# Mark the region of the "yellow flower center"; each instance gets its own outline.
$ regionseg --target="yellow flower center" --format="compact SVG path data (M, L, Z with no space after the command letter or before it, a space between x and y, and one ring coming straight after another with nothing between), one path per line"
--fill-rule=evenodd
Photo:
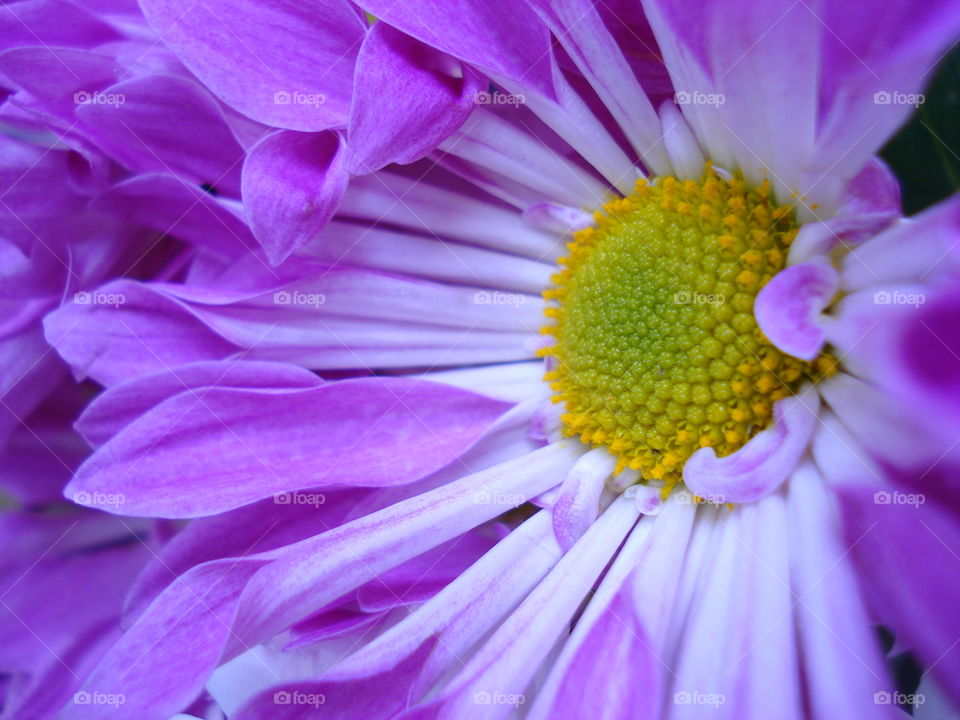
M772 421L772 403L797 391L804 380L832 373L836 362L826 353L810 364L778 351L759 330L752 311L758 291L784 266L788 249L798 230L791 206L777 206L767 184L751 188L739 177L724 181L709 169L701 182L664 177L652 183L640 179L632 195L612 201L595 215L595 225L576 233L545 296L549 321L542 331L557 341L540 352L556 359L546 377L555 392L553 400L566 404L562 419L567 435L579 435L585 443L606 447L619 458L617 472L629 465L647 479L663 479L669 488L679 480L684 462L700 447L711 446L721 457L737 450Z

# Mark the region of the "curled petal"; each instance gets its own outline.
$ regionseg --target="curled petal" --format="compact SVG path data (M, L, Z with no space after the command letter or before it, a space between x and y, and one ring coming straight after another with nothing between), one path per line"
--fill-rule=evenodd
M819 354L826 340L826 333L817 321L817 316L833 297L838 289L839 280L838 273L828 262L814 261L790 267L780 272L761 290L756 299L755 312L758 325L774 345L784 352L795 357L811 361Z
M604 448L596 448L580 458L568 474L562 486L560 494L553 507L553 521L554 531L561 548L565 551L569 550L586 531L599 514L601 497L605 479L612 473L617 459Z
M287 131L268 135L251 150L243 167L242 182L243 199L250 225L271 263L277 265L284 261L292 252L316 237L334 214L347 187L347 176L342 164L341 142L335 133L302 133Z
M808 444L815 426L819 407L819 396L811 389L801 394L782 399L774 405L775 422L773 426L755 436L743 448L724 458L718 458L711 447L702 448L693 454L684 467L683 478L688 488L697 495L716 498L720 502L752 502L776 490L794 468Z
M423 157L458 128L474 108L475 96L483 87L479 76L469 69L459 67L457 62L384 23L376 23L367 34L359 53L353 101L351 107L345 164L352 174L363 174L375 171L390 163L410 163Z

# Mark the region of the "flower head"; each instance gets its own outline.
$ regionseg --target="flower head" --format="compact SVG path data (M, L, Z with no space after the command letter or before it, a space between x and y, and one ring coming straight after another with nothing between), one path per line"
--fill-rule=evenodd
M43 312L44 337L76 375L103 385L74 425L92 449L64 488L72 502L121 516L175 521L147 539L153 556L126 593L122 635L94 655L70 685L77 693L121 697L129 718L222 712L233 719L589 717L700 718L706 706L729 717L887 717L895 687L872 625L883 622L914 652L945 692L955 695L957 622L938 610L960 591L942 567L960 547L953 497L940 475L957 463L956 240L960 226L955 198L904 221L894 176L874 154L910 111L877 93L913 95L960 25L948 3L849 10L831 3L629 3L393 2L329 0L304 5L142 0L143 16L131 8L75 12L78 31L60 36L27 1L11 5L7 18L65 46L38 51L13 32L0 68L11 79L19 122L56 136L80 154L89 204L122 226L153 231L174 244L172 258L154 273L109 269L92 282L114 304L69 300ZM88 83L79 102L70 76L36 84L37 72L54 60ZM71 702L60 709L63 718L112 718L110 705Z

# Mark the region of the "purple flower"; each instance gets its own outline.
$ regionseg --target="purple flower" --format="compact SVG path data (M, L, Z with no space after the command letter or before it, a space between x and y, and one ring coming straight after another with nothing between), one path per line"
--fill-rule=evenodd
M10 94L0 113L18 139L4 141L4 185L17 202L2 206L24 225L4 246L5 299L20 314L1 341L8 425L73 392L51 347L79 380L103 386L68 430L70 459L48 482L86 522L110 528L108 542L51 559L31 571L32 535L10 569L13 619L52 587L107 587L72 623L40 615L19 621L48 633L65 672L36 650L2 656L12 717L157 718L507 718L895 717L895 705L960 704L960 625L949 609L960 600L956 479L960 389L957 198L902 219L897 182L875 153L922 99L923 81L960 27L950 3L839 4L496 2L241 3L183 0L99 3L87 10L59 0L26 0L0 11L0 73ZM880 623L919 659L926 675L919 695L896 686L874 628ZM22 477L3 483L25 506L10 518L37 518ZM19 366L49 356L31 383Z

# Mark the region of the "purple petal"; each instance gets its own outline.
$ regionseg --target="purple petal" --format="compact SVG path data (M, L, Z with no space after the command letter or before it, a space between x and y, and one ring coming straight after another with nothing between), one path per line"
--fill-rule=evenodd
M663 100L673 96L674 88L660 50L641 3L630 0L607 0L598 7L606 26L615 38L616 45L620 48L654 106L658 106Z
M882 283L918 281L928 281L942 276L950 280L956 275L960 261L956 238L960 228L960 197L956 195L905 221L900 222L847 255L842 264L842 280L845 288L856 289Z
M831 301L839 288L839 274L828 261L815 261L789 267L776 274L757 296L754 312L759 327L775 346L784 352L798 358L811 361L818 356L826 341L826 334L818 321L819 314Z
M69 123L71 131L75 122L75 112L93 97L93 93L116 82L118 71L115 58L105 53L77 48L39 47L31 45L9 49L0 54L0 69L15 87L26 91L30 95L23 100L24 105L31 110L45 114L50 113Z
M846 247L859 245L891 226L901 215L899 183L887 164L874 156L846 186L840 206L834 216L819 222L811 222L802 226L790 248L788 255L788 266L819 257L828 255L841 244Z
M0 401L0 447L4 446L10 434L22 424L24 418L29 417L49 393L54 390L63 377L63 366L50 351L37 327L30 327L24 332L9 335L0 341Z
M853 485L837 487L844 527L844 536L863 589L880 618L912 648L951 695L955 704L960 704L960 689L954 680L960 676L960 646L955 641L960 635L960 614L943 611L960 603L960 573L956 572L960 548L960 532L955 514L923 495L875 491L871 480L871 486Z
M199 566L181 577L159 596L133 627L124 634L81 685L80 691L123 695L125 700L122 706L124 714L144 720L161 720L177 712L190 703L202 689L206 679L219 662L225 635L230 627L242 586L264 561L248 559L213 562ZM66 720L106 720L117 717L115 706L106 704L68 704L60 715Z
M882 379L889 388L903 398L914 415L925 419L932 435L951 447L960 426L960 409L957 402L960 392L960 293L950 292L934 299L930 304L908 316L893 344L889 365L884 370Z
M0 9L0 48L31 45L92 47L120 39L120 35L109 25L75 4L58 0L27 0L29 1L4 4Z
M627 592L616 595L590 630L590 637L583 642L569 661L564 679L560 682L549 713L542 717L570 719L589 717L599 706L603 707L604 717L610 720L629 720L640 717L654 717L654 709L659 703L659 661L649 649L650 641L640 623ZM624 668L630 668L630 672L624 672Z
M528 0L551 30L627 137L650 173L665 173L670 171L670 163L661 143L661 127L656 111L634 75L621 48L615 41L614 36L604 24L599 6L587 0L557 2L553 0Z
M91 200L91 207L101 212L147 227L185 242L209 249L225 257L232 258L243 252L256 250L257 244L246 225L222 203L199 187L171 175L149 173L138 175L115 185L106 192Z
M308 538L341 524L355 508L362 491L348 489L327 492L323 506L307 504L276 504L272 498L217 515L192 521L160 549L129 589L124 608L124 624L130 626L166 587L192 568L212 560L242 557L273 550Z
M705 154L723 167L740 167L752 183L768 177L780 195L787 197L797 188L804 157L813 144L816 115L817 73L810 71L798 76L797 67L816 68L820 23L805 6L781 0L763 3L738 2L734 13L728 3L712 0L678 3L667 0L649 0L643 4L677 91L676 98L683 106L683 114L700 140Z
M457 129L475 107L475 94L483 88L478 76L468 69L459 67L456 61L383 23L376 23L368 33L358 57L348 135L349 140L345 164L351 174L371 173L391 163L410 163L423 157Z
M892 219L898 217L901 212L901 196L899 183L895 175L886 163L874 156L850 182L845 190L845 199L840 211L841 214L882 215Z
M25 720L41 720L55 716L58 709L70 699L80 681L119 633L119 613L124 591L146 561L147 549L133 538L136 529L86 513L67 513L58 518L23 512L7 512L0 523L0 541L9 551L0 566L0 665L11 682L5 686L4 715Z
M590 709L601 703L611 718L660 717L665 676L661 658L667 654L664 638L678 602L677 593L681 573L689 559L685 556L696 509L688 493L677 492L672 497L656 520L641 520L631 533L561 649L534 701L528 717L533 720L557 717L577 718L590 716ZM637 668L637 673L623 674L617 667ZM681 494L687 502L678 502Z
M347 187L348 177L342 166L342 151L339 136L334 132L308 133L284 131L265 137L251 150L243 167L243 200L250 227L273 265L280 264L295 250L315 238L334 214Z
M550 148L528 131L491 112L477 112L472 115L458 132L441 145L442 150L465 160L472 164L530 188L538 199L575 207L594 207L602 203L609 192L609 188L582 168Z
M406 0L402 4L391 0L364 0L361 5L378 18L425 43L476 66L485 72L504 77L549 97L553 96L550 38L547 28L527 5L504 0L460 0L442 5L426 0Z
M440 384L404 379L371 378L343 381L313 388L281 391L223 387L191 388L159 403L110 439L80 468L64 493L76 502L97 506L97 497L123 498L113 510L129 515L191 517L214 514L277 494L276 502L297 502L297 489L353 485L371 487L408 483L447 464L473 443L492 421L508 409L510 405Z
M302 682L279 685L261 693L230 717L234 720L261 720L265 718L281 720L305 720L318 712L331 720L354 720L359 717L376 718L390 718L405 708L411 684L436 641L427 641L415 652L395 666L375 675L354 680L326 682Z
M288 651L307 646L332 638L340 637L360 629L365 629L383 618L384 613L369 613L346 607L341 607L322 612L289 628L291 641L284 646L284 650Z
M346 0L321 0L305 5L289 0L268 4L249 1L207 0L200 4L187 0L144 0L141 4L145 15L161 39L202 82L229 105L254 120L275 127L312 131L345 125L349 108L351 83L356 55L363 38L364 25L359 14Z
M872 0L853 6L841 3L826 3L818 12L817 18L823 25L821 54L820 112L816 164L836 175L852 177L907 118L916 108L909 100L909 95L922 93L936 64L960 31L960 16L951 0L933 0L919 7L909 0Z
M493 546L494 542L492 535L478 532L469 532L392 569L357 589L357 603L361 610L369 613L378 612L398 606L424 603L455 579Z
M246 642L256 642L309 615L346 592L368 581L377 575L494 517L558 483L572 464L578 451L567 443L556 443L515 459L459 479L349 523L304 543L288 548L281 559L263 570L246 589L243 606L235 628L240 635L230 642L233 650Z
M451 662L456 662L517 606L555 564L561 553L549 530L549 513L543 512L535 515L511 533L478 561L422 606L332 669L327 677L339 679L376 675L414 653L434 636L439 641L412 686L411 695L415 696L428 689L447 673Z
M96 447L102 445L128 425L164 400L186 390L215 387L229 387L255 390L307 388L322 386L323 381L313 373L294 366L276 363L237 361L200 363L173 368L158 374L145 376L116 386L99 395L89 403L76 423L76 428L90 444Z
M31 248L38 244L60 249L66 244L67 239L76 237L76 223L83 211L85 202L68 183L70 153L51 151L0 134L0 194L3 198L0 208L0 222L4 229L3 237L27 256L35 255Z
M58 377L65 377L63 366L55 361L51 363L38 362L39 374L35 377L29 372L20 382L29 384L37 397L47 394L44 402L31 413L23 412L25 405L26 397L15 390L2 395L2 405L18 426L6 437L2 430L5 422L0 420L0 489L14 498L24 507L49 506L62 500L62 488L79 465L89 454L89 447L71 427L71 423L88 397L71 379L66 379L59 385L51 385L50 381ZM4 353L0 344L0 357Z
M108 295L140 306L130 312L121 312L118 306L70 303L44 317L46 339L74 369L81 376L89 374L107 386L145 374L160 372L174 366L202 360L223 359L239 349L200 324L190 314L181 311L175 300L128 282L110 284L103 289ZM150 328L149 335L130 330L139 326ZM145 338L150 341L150 352L144 353Z
M239 197L242 152L217 105L205 90L195 82L179 77L157 75L135 78L107 88L102 92L124 98L120 104L96 103L81 104L76 111L77 116L89 126L89 133L93 139L127 167L135 171L175 173L199 185L206 184L220 192Z
M559 444L489 470L456 481L361 518L312 539L288 547L240 560L217 561L191 568L159 596L104 659L86 684L103 692L122 692L127 698L125 708L141 720L163 720L190 702L220 659L229 641L225 660L315 612L379 574L505 511L526 497L543 491L565 473L576 456L570 447ZM73 713L69 718L107 718L108 712L97 708L98 714ZM259 567L267 571L250 584L246 581ZM480 502L477 492L489 493L488 502ZM237 617L237 598L246 583Z
M682 113L674 101L670 100L663 102L660 108L660 116L663 128L663 142L670 159L675 176L681 178L698 179L702 176L705 161L697 139Z
M485 694L521 697L545 657L566 631L572 617L635 522L637 514L629 498L620 497L605 512L570 552L563 557L546 577L470 659L437 699L406 714L405 718L466 717L506 717L512 709L509 705L489 705L478 715L476 696Z
M793 470L808 445L816 424L819 400L815 391L808 389L800 395L787 397L776 402L774 406L774 424L751 439L745 446L728 456L719 459L712 447L704 447L695 452L684 466L683 481L694 494L720 502L751 502L775 491Z
M918 408L917 397L905 404L902 395L891 393L873 383L861 379L847 373L841 372L819 384L819 390L823 399L856 439L874 458L901 467L908 467L926 459L932 463L943 456L945 448L942 437L930 432L925 424L924 411L930 412L929 406L922 402ZM944 395L949 390L946 386L938 389ZM955 436L951 436L947 443L952 443ZM955 402L956 394L949 395Z
M105 386L191 362L229 358L244 347L247 358L285 361L320 369L370 369L388 367L435 367L533 358L530 336L542 322L542 300L522 294L510 303L490 303L491 295L469 287L421 281L351 268L308 267L305 281L287 284L281 275L269 273L262 259L253 257L235 264L256 277L257 288L249 289L250 275L236 279L248 283L242 292L225 288L222 278L210 288L159 284L147 285L121 279L100 288L101 297L118 299L118 303L67 304L45 317L46 337L79 376L90 375Z

